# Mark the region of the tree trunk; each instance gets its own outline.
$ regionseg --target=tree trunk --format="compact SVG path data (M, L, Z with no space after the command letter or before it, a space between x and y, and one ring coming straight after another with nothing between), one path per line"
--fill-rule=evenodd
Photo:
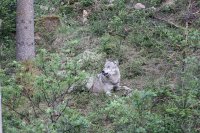
M3 127L2 123L3 125L2 120L2 101L1 94L2 96L1 91L2 93L1 86L1 81L0 83L0 133L3 133Z
M17 9L16 14L17 12L16 29L16 56L17 60L18 60L22 61L31 59L35 57L35 52L34 35L34 10L33 6L34 0L17 0Z

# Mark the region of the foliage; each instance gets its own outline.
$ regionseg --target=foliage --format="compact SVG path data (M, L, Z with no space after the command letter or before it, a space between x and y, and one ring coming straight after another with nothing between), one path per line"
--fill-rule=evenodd
M143 0L136 0L136 2L144 3L146 5L153 6L157 6L161 4L162 0L147 0L149 1Z
M45 15L53 14L57 14L60 12L58 12L60 7L62 7L62 5L61 1L55 0L50 0L52 1L45 0L41 1L39 0L35 0L34 4L35 16L38 17Z
M82 6L86 7L91 6L94 2L94 0L81 0L80 2Z
M0 42L1 46L0 54L1 58L0 63L1 61L1 67L2 67L4 68L7 63L15 57L15 41L11 38L13 37L7 36L1 36Z
M163 126L163 122L161 118L161 116L150 111L152 108L152 98L156 96L155 95L154 92L148 91L137 91L137 90L133 92L131 97L125 98L118 98L110 101L96 114L91 114L91 119L93 123L99 123L99 125L101 121L106 121L111 124L112 122L112 127L110 127L109 132L161 132L164 130Z
M124 71L125 71L123 74L124 77L130 79L131 79L137 76L144 75L144 69L143 71L142 66L143 62L142 59L138 58L140 59L136 60L133 62L127 65Z
M198 117L199 113L199 78L196 77L200 75L195 76L194 72L199 71L198 68L199 64L195 58L187 58L187 69L181 74L182 79L180 84L173 90L166 85L160 86L147 86L146 90L139 91L135 89L129 97L121 97L111 98L107 100L105 105L101 105L101 110L96 110L89 115L89 119L93 122L92 129L98 132L106 131L109 132L138 132L142 133L149 132L177 132L175 133L184 132L198 132L198 127L200 118ZM98 129L95 127L101 127L103 126L110 127L104 130L102 128ZM106 122L106 125L103 123Z
M106 31L107 26L106 22L101 21L101 22L96 21L92 23L91 31L94 33L95 33L95 35L101 36L102 35L107 32Z
M3 0L5 1L1 1L0 4L1 4L0 11L0 17L1 15L0 19L2 20L2 24L0 28L3 28L1 29L0 29L0 33L1 37L5 36L7 36L11 32L15 31L15 26L16 10L16 1L14 0ZM1 39L3 38L0 38L0 40Z
M5 71L2 71L2 77L4 77L3 84L3 105L9 110L15 112L14 114L8 114L3 118L5 118L11 115L17 115L17 118L19 118L19 124L22 119L26 119L25 125L17 125L20 127L19 131L27 130L31 132L38 131L46 131L50 130L55 131L68 131L68 130L76 132L76 130L81 131L88 125L87 120L83 117L78 117L79 113L68 107L68 102L70 99L65 97L68 91L72 84L79 83L85 78L85 72L81 71L77 63L73 61L63 62L61 57L57 54L54 53L50 54L45 50L41 50L41 51L37 58L35 63L33 62L26 62L22 64L15 62L11 65L15 67L16 73L13 73L10 78L5 75ZM35 123L35 122L39 125L32 129L31 128ZM9 127L5 127L5 132L9 131ZM41 121L38 117L42 118L47 121ZM64 127L59 125L62 123L66 126ZM28 123L28 128L23 129ZM7 118L8 122L12 121ZM69 124L68 128L65 124Z
M66 16L66 14L69 18L69 16L73 16L77 15L75 11L74 12L74 8L73 5L62 5L64 6L60 6L59 11L62 15L62 16Z
M120 49L119 39L113 37L107 34L105 34L101 39L101 50L107 54L109 56L114 56L118 54Z

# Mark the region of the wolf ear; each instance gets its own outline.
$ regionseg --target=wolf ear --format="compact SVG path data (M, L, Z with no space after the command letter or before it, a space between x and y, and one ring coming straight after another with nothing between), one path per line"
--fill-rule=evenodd
M106 58L106 62L109 62L108 58L107 60Z
M113 62L117 65L119 65L119 61L117 60L116 60Z

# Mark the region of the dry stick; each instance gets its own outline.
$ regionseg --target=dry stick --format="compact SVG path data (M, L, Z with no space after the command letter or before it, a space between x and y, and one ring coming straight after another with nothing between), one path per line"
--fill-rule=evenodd
M171 21L165 19L157 16L155 14L154 17L155 18L159 20L164 21L164 22L177 28L179 28L183 30L185 30L185 28Z
M54 120L57 121L60 117L61 115L62 117L63 112L64 112L68 105L68 104L67 102L64 108L60 113L59 116Z
M45 100L47 103L48 107L50 107L50 102L49 102L45 92L43 88L41 88L41 90L44 96ZM43 70L42 71L44 72L45 76L47 76L47 72L46 72L44 63L45 61L43 59L43 63L42 66ZM43 57L42 56L42 58L43 58ZM44 86L44 83L43 84Z
M52 70L53 71L53 74L56 79L58 81L59 79L58 79L56 72ZM61 85L60 85L60 82L57 82L57 87L59 88L59 90L61 89ZM57 99L57 94L53 95L54 96L54 101L53 102L56 102ZM55 92L53 91L53 92ZM54 90L54 89L53 89Z
M55 102L54 99L55 99L55 95L53 94L54 98L52 102L51 104L50 101L49 101L43 88L41 88L41 90L44 96L46 102L49 108L50 107L52 106L53 108L53 112L55 109L55 104L54 106ZM53 113L50 113L50 118L52 123L54 123L55 122L53 118ZM43 63L42 69L43 67L43 71L45 75L46 77L47 75L47 73L45 69L45 65ZM54 91L52 92L54 93Z
M64 100L64 96L69 93L68 92L68 91L71 86L73 86L73 84L69 84L68 82L68 86L69 88L65 90L67 91L65 91L58 96L56 98L56 102L58 100L63 101ZM77 83L79 79L78 79L73 82L76 83Z
M185 44L183 49L182 58L183 58L182 61L182 72L186 71L185 70L185 63L184 59L186 58L186 49L188 45L188 20L186 20L185 27L186 27L184 31L185 37ZM187 93L185 98L183 102L183 105L185 109L186 104L188 99L187 98L189 94ZM191 0L190 0L187 8L187 12L188 14L191 6ZM184 79L181 79L181 86L183 89L184 85ZM184 127L181 126L182 133L183 132L185 132Z
M164 22L177 28L179 28L183 30L185 30L185 28L173 22L158 16L154 15L153 16L153 17ZM154 13L158 12L159 11L162 9L162 6L160 7L157 9L156 9ZM151 8L146 8L149 9Z
M21 113L20 113L12 107L2 102L3 105L8 107L9 109L13 111L21 117L24 118L26 118L30 123L30 119L25 115Z
M36 106L30 96L28 95L27 97L31 103L32 105L32 107L34 111L36 118L38 116L36 112L36 111L35 107L39 109L42 113L45 113L45 111L44 111L38 106Z
M186 20L185 27L187 28L184 29L185 39L185 45L183 51L182 58L183 56L182 67L182 73L184 71L185 67L185 63L184 59L186 58L186 50L185 49L187 48L188 44L188 20ZM187 12L188 14L192 5L193 4L191 0L190 0L188 5L187 8Z
M58 100L63 101L64 97L68 92L69 89L65 89L67 90L65 91L58 96L57 96L55 101L58 102L60 101Z
M41 90L44 96L45 100L47 103L48 107L51 107L51 105L54 106L53 104L48 101L45 91L44 91L42 87ZM52 113L50 117L50 118L52 122L53 124L54 122Z
M27 97L30 102L34 112L35 117L37 118L38 115L37 115L34 104L29 95L28 93L27 96Z
M53 116L55 111L55 102L56 98L55 100L56 96L54 88L53 91L53 97L52 102L53 112L51 114L51 120L53 124L55 121Z
M53 109L53 113L49 114L52 116L50 116L52 123L56 122L56 120L54 120L54 114L55 108L56 104L55 106L56 103L55 103L57 99L57 95L54 89L51 87L53 91L52 93L53 97L52 101L51 102L52 107ZM58 80L57 76L54 70L52 69L50 70L52 70L54 75L56 78L56 80ZM57 86L58 86L60 90L61 86L60 85L57 81Z
M185 50L188 45L188 21L186 21L185 35L185 43L186 43L184 47L186 48L183 49L182 58L183 56L182 67L182 72L184 72L185 68L185 63L184 59L186 58L186 50Z
M42 87L41 90L44 96L45 100L47 103L47 104L49 108L51 104L49 102L46 95L44 90L43 89Z

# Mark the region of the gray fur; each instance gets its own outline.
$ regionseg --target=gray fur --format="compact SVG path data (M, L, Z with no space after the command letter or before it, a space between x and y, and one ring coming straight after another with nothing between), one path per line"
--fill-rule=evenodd
M115 89L113 88L118 89L120 86L120 73L118 65L118 61L112 61L106 60L106 62L103 69L101 73L100 73L94 78L90 78L86 86L91 92L96 93L104 92L109 95L111 94L111 90Z

